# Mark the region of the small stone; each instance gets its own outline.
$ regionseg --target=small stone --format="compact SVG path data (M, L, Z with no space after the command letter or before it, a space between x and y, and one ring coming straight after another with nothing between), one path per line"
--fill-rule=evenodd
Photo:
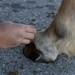
M55 18L55 15L52 15L52 18Z
M23 69L24 69L24 65L22 64L20 64L20 68Z
M35 21L35 19L32 19L32 21Z
M49 18L50 18L51 14L52 13L48 12L46 17Z
M33 70L33 74L35 75L39 72L37 70Z
M53 14L54 14L54 12L50 13Z
M11 71L7 74L10 75L18 75L18 71L12 72L14 71Z

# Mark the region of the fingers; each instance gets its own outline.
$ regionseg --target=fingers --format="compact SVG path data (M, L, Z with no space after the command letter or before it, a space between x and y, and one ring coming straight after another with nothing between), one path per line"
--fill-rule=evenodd
M34 26L30 25L26 25L24 26L25 32L37 33L36 32L36 30Z
M35 38L35 34L26 32L22 33L21 35L17 35L18 41L22 44L28 44Z
M22 37L19 38L20 42L20 43L25 44L29 44L35 37L36 36L32 33L28 33L27 32L23 33Z
M29 44L31 41L32 40L35 38L36 28L35 27L31 25L26 25L22 24L12 23L18 25L20 27L20 31L18 35L17 33L17 37L20 39L23 39L19 41L23 44Z
M24 30L22 29L21 28L19 33L21 34L16 35L23 38L24 39L30 39L31 40L35 38L36 29L32 26L27 25L29 26L25 25L24 28L25 26ZM23 30L23 31L22 32L22 30Z
M21 41L21 44L29 44L30 42L31 41L27 39L23 39L19 41Z
M35 35L36 34L25 32L24 37L24 39L31 39L29 40L34 39Z
M17 38L28 39L30 39L31 40L35 38L35 34L33 33L25 32L21 32L17 34L16 33Z
M27 32L36 33L36 28L32 25L19 24L19 23L7 22L7 23L20 26Z
M25 31L25 32L36 33L36 29L33 25L29 25L21 24L10 22L8 22L12 24L21 26Z

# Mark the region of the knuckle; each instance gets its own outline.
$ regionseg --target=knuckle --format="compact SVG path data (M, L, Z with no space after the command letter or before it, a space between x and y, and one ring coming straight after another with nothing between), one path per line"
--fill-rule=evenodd
M23 28L26 29L28 28L28 25L23 25Z
M26 26L22 24L21 27L24 28Z
M34 27L33 31L35 34L37 32L35 28Z
M20 24L17 25L20 30L23 30L24 29L24 25Z
M36 33L36 29L34 28L32 29L33 33Z
M23 34L19 33L15 35L18 37L22 37L22 35Z
M17 41L16 41L12 44L15 46L19 45L20 44L19 40Z
M36 31L35 27L31 25L30 24L30 28L31 28L35 31Z
M34 34L32 34L31 38L34 39Z
M32 25L28 25L32 28L34 28L34 26Z

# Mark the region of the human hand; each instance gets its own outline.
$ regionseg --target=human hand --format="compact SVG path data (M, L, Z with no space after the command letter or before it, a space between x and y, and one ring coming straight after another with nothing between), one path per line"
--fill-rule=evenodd
M15 23L0 23L0 48L8 48L15 47L21 44L29 44L31 40L33 40L35 38L36 30L34 27L35 26L21 24Z

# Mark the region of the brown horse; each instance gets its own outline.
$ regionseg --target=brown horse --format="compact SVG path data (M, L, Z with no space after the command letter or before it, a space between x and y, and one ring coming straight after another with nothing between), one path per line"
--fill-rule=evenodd
M34 41L35 44L37 49L41 51L40 52L42 53L42 58L46 61L54 61L57 57L59 54L63 53L68 55L68 57L69 57L75 54L75 0L63 0L59 10L56 15L51 25L46 29L40 32L37 32L36 37Z

